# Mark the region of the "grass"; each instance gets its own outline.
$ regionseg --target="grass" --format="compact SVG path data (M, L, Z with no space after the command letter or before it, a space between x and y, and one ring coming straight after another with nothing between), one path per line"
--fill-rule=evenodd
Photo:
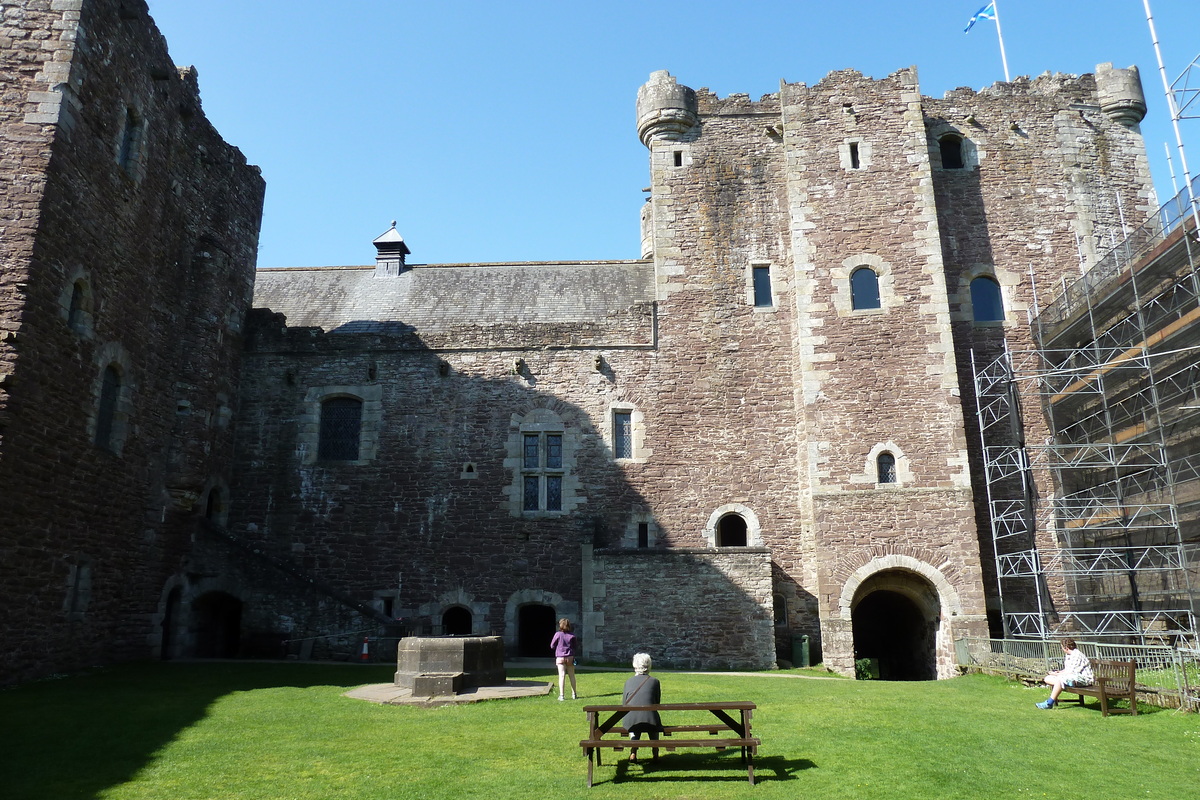
M648 771L606 759L591 790L584 787L586 764L577 743L587 731L581 704L619 701L624 672L580 672L581 701L560 703L552 696L433 708L379 706L341 696L351 686L389 681L392 670L386 666L230 663L129 665L0 691L0 794L5 800L90 798L176 800L197 798L490 800L558 798L682 799L769 798L1191 798L1200 784L1200 716L1142 706L1143 714L1102 718L1095 705L1042 712L1032 705L1045 694L988 675L925 683L862 682L781 677L660 673L665 701L748 699L758 703L754 729L763 741L756 763L757 787L748 786L736 754L689 750L664 755L659 767ZM550 672L510 671L510 677L552 679Z

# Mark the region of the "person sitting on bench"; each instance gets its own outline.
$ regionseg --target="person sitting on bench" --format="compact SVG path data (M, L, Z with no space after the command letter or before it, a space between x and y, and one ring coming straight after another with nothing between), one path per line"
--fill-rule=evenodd
M1043 679L1044 683L1053 687L1050 696L1047 700L1036 704L1038 708L1046 710L1051 709L1057 704L1059 696L1063 689L1075 686L1089 686L1095 681L1088 657L1076 648L1076 642L1071 638L1066 638L1060 642L1065 655L1064 669L1047 673Z
M632 664L636 674L625 682L621 705L658 705L661 701L661 683L649 674L652 664L651 656L643 652L633 655ZM648 733L651 740L658 740L663 727L659 713L654 710L627 712L623 719L623 726L628 730L631 741L639 739L642 733ZM629 761L637 761L636 750L631 749ZM653 759L658 759L658 748L653 749Z

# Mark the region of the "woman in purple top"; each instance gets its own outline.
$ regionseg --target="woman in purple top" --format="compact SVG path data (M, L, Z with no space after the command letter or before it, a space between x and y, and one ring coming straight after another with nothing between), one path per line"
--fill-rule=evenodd
M578 639L573 633L573 626L567 618L561 618L558 624L558 629L551 642L551 648L554 652L558 672L559 692L559 700L564 701L564 675L569 675L572 693L572 699L577 699L575 671L574 666L578 648Z

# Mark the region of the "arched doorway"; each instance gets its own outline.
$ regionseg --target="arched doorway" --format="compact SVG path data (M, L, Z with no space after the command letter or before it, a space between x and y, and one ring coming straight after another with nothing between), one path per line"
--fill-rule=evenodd
M472 634L472 616L470 611L462 606L454 606L445 610L442 616L442 631L444 635L457 636L466 636Z
M525 604L518 609L518 640L517 655L521 657L552 657L550 642L556 630L556 620L554 607L540 604Z
M238 655L241 631L242 602L233 596L223 592L208 592L197 598L193 605L195 656L201 658L232 658Z
M718 521L716 533L716 546L721 547L747 547L747 524L745 519L738 514L727 514Z
M852 610L854 659L872 659L882 680L932 680L936 678L936 637L940 614L939 604L932 587L919 575L896 571L874 575L860 587Z

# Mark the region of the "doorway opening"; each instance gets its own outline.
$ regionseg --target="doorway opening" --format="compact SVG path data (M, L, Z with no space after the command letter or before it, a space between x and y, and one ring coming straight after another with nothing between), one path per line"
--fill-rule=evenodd
M202 658L232 658L238 656L241 634L241 622L243 603L231 595L224 592L209 592L197 598L193 605L195 657Z
M472 632L472 614L468 609L462 606L454 606L445 610L442 616L442 629L443 635L454 636L469 636Z
M747 524L745 519L738 514L727 514L718 521L716 533L716 546L721 547L747 547Z
M933 589L920 577L904 573L892 573L891 579L881 579L878 574L862 586L852 612L855 664L866 658L865 668L875 677L882 680L932 680L936 678L936 637L940 613ZM872 588L885 581L890 588ZM897 574L906 576L898 580ZM909 586L896 586L903 582Z
M553 654L550 648L550 642L557 628L555 610L552 606L538 604L527 604L518 609L518 640L517 655L521 657L549 657Z

